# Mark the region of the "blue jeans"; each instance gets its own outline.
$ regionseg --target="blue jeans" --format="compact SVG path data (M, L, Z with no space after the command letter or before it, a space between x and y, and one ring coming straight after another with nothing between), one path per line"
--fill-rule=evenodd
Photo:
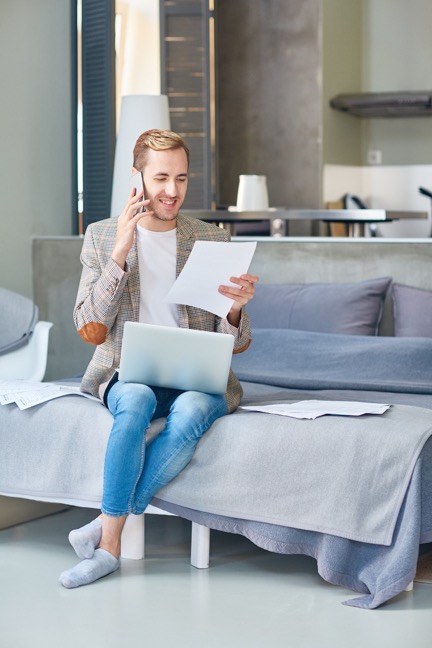
M154 494L179 474L191 459L199 439L217 418L227 414L227 405L225 396L155 387L118 381L112 385L105 401L114 419L105 455L102 512L110 516L121 516L129 514L141 514L146 508ZM167 417L165 428L146 447L146 433L151 421L160 417Z

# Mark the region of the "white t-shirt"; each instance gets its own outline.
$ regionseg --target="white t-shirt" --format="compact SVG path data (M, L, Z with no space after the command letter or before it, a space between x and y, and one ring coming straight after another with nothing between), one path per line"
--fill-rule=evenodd
M155 232L137 226L137 243L140 279L140 297L139 322L169 326L179 326L178 310L176 305L163 301L166 295L176 279L176 229L163 232Z

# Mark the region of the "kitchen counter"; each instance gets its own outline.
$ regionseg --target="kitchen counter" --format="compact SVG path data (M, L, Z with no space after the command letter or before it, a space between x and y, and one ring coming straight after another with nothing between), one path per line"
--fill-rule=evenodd
M276 207L261 211L238 211L233 208L229 209L205 210L182 210L183 214L205 221L218 223L229 229L231 224L270 220L270 232L272 236L286 236L286 221L303 220L329 222L340 222L348 224L349 236L360 237L365 235L365 224L370 223L389 222L401 219L428 219L428 212L418 211L409 211L378 209L340 209L336 210L326 209L298 209Z

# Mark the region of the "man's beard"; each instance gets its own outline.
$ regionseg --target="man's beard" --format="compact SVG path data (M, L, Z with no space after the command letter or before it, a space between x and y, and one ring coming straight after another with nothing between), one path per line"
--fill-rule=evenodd
M176 208L175 213L174 211L170 213L166 214L161 209L154 207L153 212L154 217L162 221L167 222L174 220L177 218L180 208ZM151 210L151 206L149 206L149 210Z

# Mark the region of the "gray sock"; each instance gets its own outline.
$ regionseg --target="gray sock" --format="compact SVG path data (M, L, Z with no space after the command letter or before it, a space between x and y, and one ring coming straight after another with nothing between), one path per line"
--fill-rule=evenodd
M120 565L120 559L116 559L113 555L103 549L97 549L91 559L85 559L73 567L61 573L59 581L65 588L74 588L91 583L117 570Z
M100 516L86 525L78 529L75 529L70 532L68 538L77 555L81 559L89 559L93 557L96 548L100 543L102 532L102 522Z

